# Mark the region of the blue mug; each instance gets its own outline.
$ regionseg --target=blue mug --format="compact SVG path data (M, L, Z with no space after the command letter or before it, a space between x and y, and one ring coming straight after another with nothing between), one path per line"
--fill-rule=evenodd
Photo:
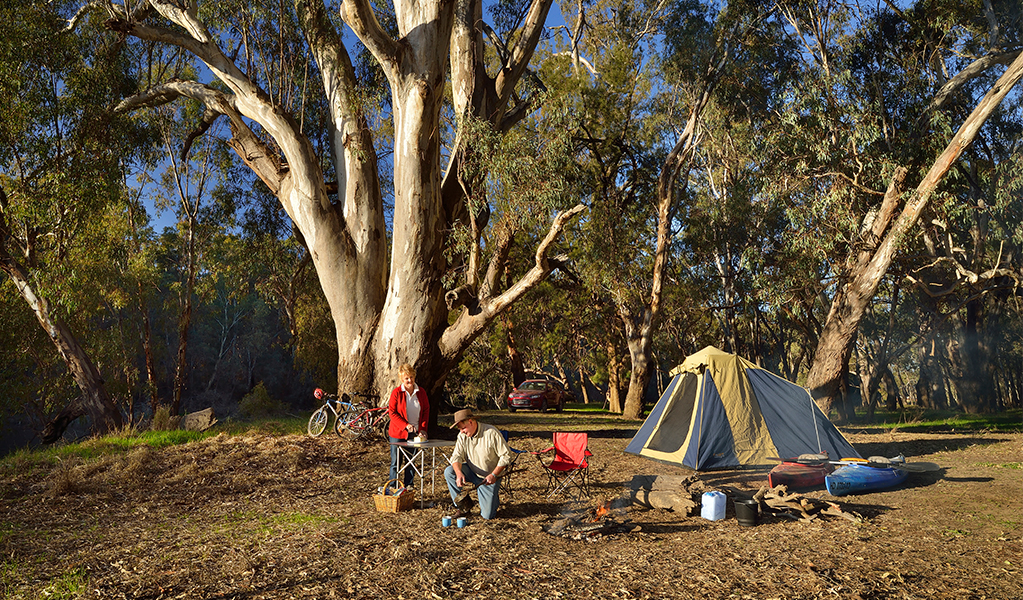
M467 519L463 517L461 517L457 519L457 527L461 528L465 527L467 523Z
M452 518L449 516L444 516L442 519L442 526L446 527L450 526L452 522Z

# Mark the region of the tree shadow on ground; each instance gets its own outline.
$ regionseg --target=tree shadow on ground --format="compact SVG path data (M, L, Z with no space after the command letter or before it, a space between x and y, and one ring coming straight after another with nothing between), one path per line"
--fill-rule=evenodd
M1000 443L1003 439L996 437L963 437L962 434L940 439L927 439L913 438L905 440L896 440L884 442L862 443L853 444L856 449L863 457L876 456L894 456L898 454L902 454L907 457L932 454L945 451L954 451L978 445L990 445Z

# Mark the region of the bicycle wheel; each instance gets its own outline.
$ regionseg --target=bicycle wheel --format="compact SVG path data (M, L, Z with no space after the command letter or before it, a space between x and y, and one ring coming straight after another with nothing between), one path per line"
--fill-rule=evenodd
M308 422L307 430L310 436L317 437L322 434L326 428L329 418L326 407L321 407L313 413Z
M348 421L349 422L342 423L341 428L344 433L344 436L354 439L362 437L365 433L369 426L369 415L364 412L360 412L355 418Z
M386 439L388 438L388 432L390 417L385 415L384 417L380 419L374 424L373 429L375 434L377 434Z
M348 426L358 418L362 411L354 410L348 410L339 415L335 423L335 430L338 436L343 437L347 435L352 436L351 432L348 430Z

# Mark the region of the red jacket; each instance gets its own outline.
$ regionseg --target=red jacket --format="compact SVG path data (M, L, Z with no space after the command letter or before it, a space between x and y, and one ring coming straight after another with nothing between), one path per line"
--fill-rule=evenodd
M408 439L406 401L406 395L400 384L391 393L388 404L388 412L390 419L388 434L391 438ZM419 400L420 410L418 428L422 433L427 431L429 416L429 403L424 389L417 387L416 396Z

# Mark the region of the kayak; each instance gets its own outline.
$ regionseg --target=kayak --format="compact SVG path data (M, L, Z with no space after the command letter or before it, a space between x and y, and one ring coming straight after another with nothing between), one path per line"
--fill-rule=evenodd
M825 484L825 477L833 470L833 466L827 462L813 464L785 461L771 469L768 475L769 487L774 487L780 485L785 485L790 489L815 487Z
M904 482L908 476L908 472L897 468L887 467L877 467L858 464L847 464L837 469L825 477L826 488L831 495L838 496L863 493L891 488Z

